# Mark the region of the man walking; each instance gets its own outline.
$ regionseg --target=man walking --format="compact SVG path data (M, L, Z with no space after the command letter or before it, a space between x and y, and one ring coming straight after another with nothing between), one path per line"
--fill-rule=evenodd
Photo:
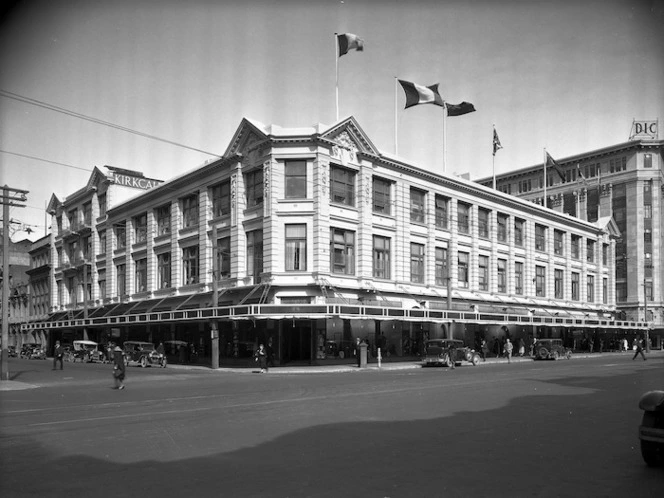
M56 370L57 365L58 361L60 364L60 370L63 370L63 359L64 351L59 341L56 341L54 352L53 365L53 370Z
M643 352L643 340L639 338L638 338L636 339L635 340L635 347L636 345L635 353L632 359L635 360L638 355L640 354L645 362L646 358Z
M448 354L448 364L450 369L455 369L456 357L456 345L453 340L449 344L447 352Z
M113 371L113 375L115 382L115 388L121 390L125 387L123 383L125 376L125 367L124 357L122 349L118 346L115 346L113 353L113 360L114 364Z
M511 359L513 350L513 345L509 338L506 338L506 340L504 348L504 352L508 360L508 363L511 363Z

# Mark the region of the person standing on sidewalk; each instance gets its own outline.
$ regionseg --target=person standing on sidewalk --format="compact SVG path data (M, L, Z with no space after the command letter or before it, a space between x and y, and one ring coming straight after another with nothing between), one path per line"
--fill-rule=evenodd
M488 353L489 350L486 339L482 339L480 349L480 353L482 358L485 363L486 361L486 357Z
M56 341L54 353L53 364L53 370L56 370L57 365L58 361L60 364L60 370L63 370L63 359L64 351L59 341Z
M255 356L256 360L259 364L260 369L260 373L265 373L268 371L267 360L267 355L263 344L260 344L259 349L256 351Z
M448 356L448 364L450 369L455 369L456 358L457 354L456 344L454 341L450 341L447 352Z
M508 363L511 363L511 359L513 350L513 345L509 338L506 338L506 340L504 348L504 353L507 357Z
M126 368L122 349L118 346L115 346L113 353L113 360L114 364L113 371L113 375L115 382L115 388L121 390L125 387L123 383L125 378Z
M633 360L635 360L639 354L640 354L645 362L646 358L643 352L643 340L639 338L638 338L636 339L635 340L635 353L632 359Z

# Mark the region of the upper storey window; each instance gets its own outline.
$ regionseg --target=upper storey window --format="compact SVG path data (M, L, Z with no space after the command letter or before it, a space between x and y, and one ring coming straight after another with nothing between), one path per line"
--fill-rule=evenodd
M391 182L374 176L373 181L373 212L387 215L391 215Z
M198 194L194 194L183 198L181 202L182 214L182 228L187 228L194 227L198 225L199 218L198 203Z
M211 191L212 201L212 215L214 218L230 214L230 208L231 204L230 197L230 180L229 180L212 187Z
M410 221L414 223L425 223L426 192L419 189L411 188L410 191Z
M285 162L285 198L307 198L307 176L306 161L302 160L289 160Z
M264 199L263 173L263 169L258 169L245 174L245 186L247 207L249 208L257 206L263 203Z
M355 194L356 172L348 169L335 166L331 166L330 171L330 202L350 206L355 206Z

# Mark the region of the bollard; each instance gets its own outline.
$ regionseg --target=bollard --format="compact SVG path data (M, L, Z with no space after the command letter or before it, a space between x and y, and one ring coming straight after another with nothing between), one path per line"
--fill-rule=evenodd
M378 348L377 351L377 355L378 367L380 370L381 366L381 359L382 361L381 352L381 348Z
M360 357L359 366L361 368L366 368L367 366L367 345L365 342L361 342L360 346L359 359Z

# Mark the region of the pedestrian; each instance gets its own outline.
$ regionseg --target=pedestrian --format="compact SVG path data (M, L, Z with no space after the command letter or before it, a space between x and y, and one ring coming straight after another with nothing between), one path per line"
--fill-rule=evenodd
M509 338L506 338L504 349L504 351L503 351L506 356L508 360L508 363L511 363L512 352L513 350L513 345L511 342Z
M60 365L60 370L63 370L63 360L64 350L61 345L59 341L56 341L55 347L54 351L53 366L52 370L56 370L57 365L58 361Z
M163 342L160 342L157 348L157 353L159 353L161 355L165 355L165 348Z
M628 350L628 343L627 338L623 338L622 343L622 351L625 352Z
M260 369L260 373L265 373L268 371L267 360L267 355L263 344L260 344L258 349L255 354L255 361L258 362Z
M126 372L126 368L122 349L118 346L116 346L113 351L113 361L114 365L113 370L113 375L115 383L114 388L120 390L125 389L124 382Z
M534 356L534 352L537 341L537 337L533 337L533 339L530 345L530 352L529 352L531 357Z
M267 355L267 361L268 367L274 367L274 356L273 341L271 336L268 340L268 344L266 349Z
M482 356L484 362L486 361L486 357L488 353L489 350L487 342L485 339L482 339L480 348L481 358Z
M645 362L646 358L643 351L643 343L642 339L638 338L634 340L635 348L635 353L632 359L635 360L639 353L642 357Z
M448 359L448 364L450 369L455 369L456 358L457 354L456 344L454 341L450 341L448 345L448 351L447 349Z
M519 348L518 353L519 351L519 356L523 357L525 353L525 343L522 337L519 340Z
M493 352L496 358L500 357L501 346L500 342L498 338L495 338L493 344Z

